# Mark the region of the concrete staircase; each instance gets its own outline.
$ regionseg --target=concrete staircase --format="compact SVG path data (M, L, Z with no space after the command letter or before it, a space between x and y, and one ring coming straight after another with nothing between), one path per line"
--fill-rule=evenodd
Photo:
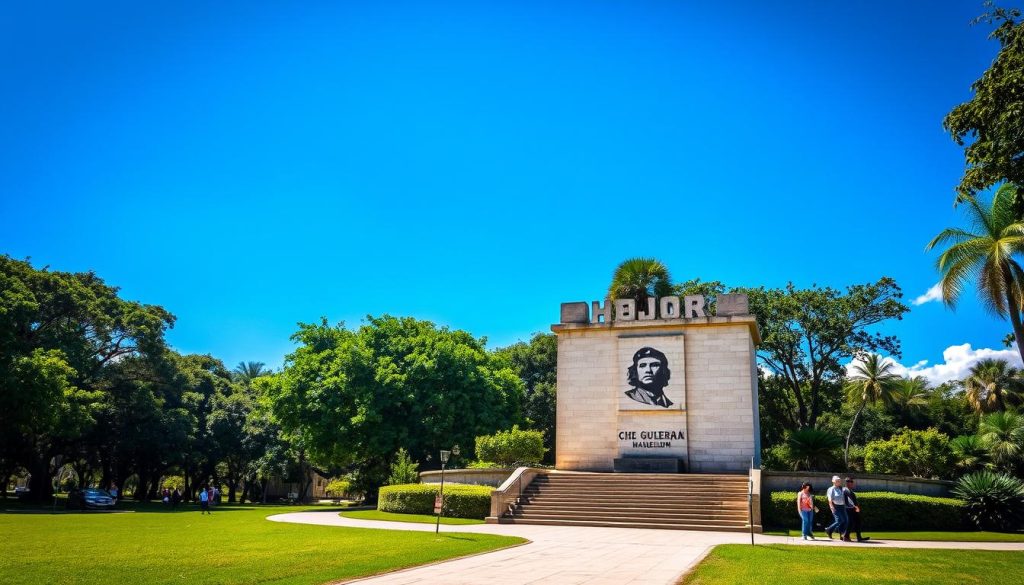
M744 475L671 474L556 473L537 476L524 490L516 506L497 520L501 523L649 528L689 530L748 531L748 477Z

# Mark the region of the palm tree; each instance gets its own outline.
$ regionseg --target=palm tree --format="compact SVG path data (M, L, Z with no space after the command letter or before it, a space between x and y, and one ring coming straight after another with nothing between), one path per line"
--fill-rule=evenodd
M635 299L637 303L637 311L643 311L647 309L648 298L672 295L672 288L671 277L667 268L661 261L653 258L633 258L624 261L616 267L608 292L608 298L613 299Z
M850 377L845 386L848 397L853 401L859 402L859 406L853 419L846 440L844 455L844 462L849 468L849 445L855 425L860 415L868 403L884 402L889 403L891 399L891 393L901 379L899 375L893 372L894 362L882 359L878 354L870 354L859 364L855 364L853 368L855 375Z
M265 363L261 362L250 361L248 362L240 362L235 368L232 373L235 380L247 385L254 379L261 376L269 375L271 372L265 367Z
M987 463L989 459L989 447L986 441L977 435L965 435L956 437L950 441L950 447L953 453L956 467L962 472L967 473L981 470Z
M793 464L794 470L816 470L828 466L833 458L834 451L842 445L842 438L822 429L808 428L796 431L788 432L786 436L786 445L789 458Z
M1008 412L996 412L982 418L979 425L979 436L988 446L993 465L999 469L1012 474L1015 467L1021 463L1021 459L1024 454L1024 415Z
M969 376L963 380L967 400L977 413L986 413L1006 410L1007 404L1020 403L1022 395L1022 383L1019 377L1019 371L1009 365L1006 361L995 359L983 359L971 367Z
M910 425L912 415L927 406L929 393L927 380L921 376L913 378L902 378L895 383L890 391L890 405L904 427Z
M952 309L970 281L977 280L979 294L985 308L1003 318L1009 317L1019 352L1024 361L1024 326L1021 315L1022 299L1024 291L1024 270L1013 256L1024 249L1024 223L1016 219L1013 208L1018 187L1006 183L996 193L988 210L972 197L965 204L973 231L956 228L946 228L927 245L926 250L948 243L949 247L938 258L937 267L942 275L940 283L943 302Z

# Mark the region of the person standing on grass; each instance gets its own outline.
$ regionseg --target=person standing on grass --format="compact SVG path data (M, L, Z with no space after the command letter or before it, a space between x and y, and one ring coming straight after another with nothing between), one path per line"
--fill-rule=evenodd
M118 493L118 488L116 483L111 483L111 487L108 491L116 504L116 500L117 502L119 491Z
M802 484L801 489L797 495L797 507L798 513L801 519L803 540L809 539L814 540L813 529L813 524L814 514L819 510L814 506L813 495L813 486L806 482Z
M831 510L834 518L834 522L826 528L826 534L831 541L833 532L838 532L841 538L846 532L848 521L845 492L842 486L842 479L838 476L833 476L832 480L833 486L828 489L826 495Z
M845 480L846 486L844 489L849 520L847 529L842 539L848 542L851 541L850 534L855 532L857 536L857 542L869 541L870 537L863 537L861 533L861 517L860 510L854 490L855 484L855 479L848 476Z
M200 499L201 515L204 513L211 514L209 507L209 492L207 486L204 485L199 495Z
M176 487L172 493L170 497L171 501L172 510L176 510L182 499L182 495L180 489Z

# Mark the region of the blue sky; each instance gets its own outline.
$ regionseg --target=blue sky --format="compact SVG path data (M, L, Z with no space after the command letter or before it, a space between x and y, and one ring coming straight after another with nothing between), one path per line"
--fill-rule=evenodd
M616 263L631 256L658 256L678 279L717 279L733 285L849 285L892 275L912 301L939 278L924 246L938 230L961 221L951 203L964 158L940 125L949 108L964 100L997 51L985 25L969 27L982 2L941 2L733 2L721 6L692 2L414 2L352 3L38 2L7 6L0 30L0 252L64 271L94 270L129 298L162 305L179 317L169 339L179 351L212 353L230 365L249 359L280 366L296 323L325 317L355 325L367 314L410 315L469 330L497 347L549 329L562 301L600 299ZM903 321L885 327L904 341L903 364L972 360L983 347L998 351L1009 326L985 314L970 294L954 314L933 301L915 307Z

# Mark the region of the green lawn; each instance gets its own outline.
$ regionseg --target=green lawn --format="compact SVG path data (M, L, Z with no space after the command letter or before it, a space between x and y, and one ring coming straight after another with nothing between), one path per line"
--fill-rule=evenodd
M1006 533L979 531L910 531L882 532L869 531L864 534L874 540L910 540L933 541L978 542L1024 542L1024 533ZM788 530L768 530L763 534L788 536L800 538L801 534L799 529L790 529ZM820 539L827 538L823 531L816 531L815 536ZM838 541L838 535L834 538Z
M385 512L374 510L361 510L340 512L340 516L356 519L419 523L435 524L437 516L432 515L410 514L404 514ZM442 517L441 524L450 525L464 525L483 524L484 520Z
M125 506L136 511L127 513L0 513L0 532L4 541L4 554L0 556L0 582L26 584L191 583L236 583L317 584L358 577L518 544L524 539L478 534L408 532L277 523L265 520L267 515L312 509L308 507L280 507L218 506L212 515L202 515L191 505L173 512L151 505Z
M1024 552L910 549L874 549L870 547L763 545L722 545L716 547L696 569L680 582L686 585L760 585L767 582L776 585L883 585L887 584L920 585L1018 585L1024 581Z

